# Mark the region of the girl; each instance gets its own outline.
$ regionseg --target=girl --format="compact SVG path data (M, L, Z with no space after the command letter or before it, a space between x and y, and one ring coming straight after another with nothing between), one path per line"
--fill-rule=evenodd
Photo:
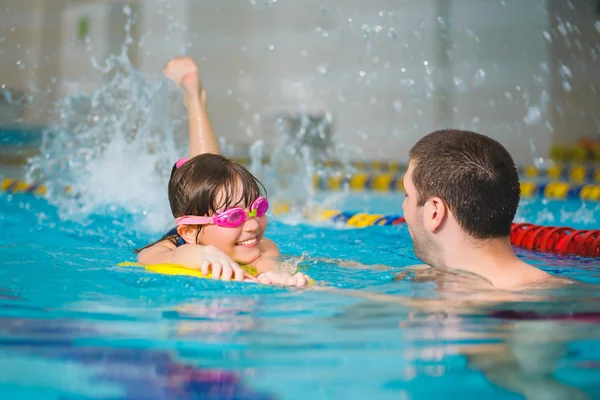
M177 224L176 229L159 241L144 248L138 254L138 262L143 265L165 263L181 264L193 269L199 269L205 276L210 270L213 279L229 280L233 277L237 281L245 280L284 285L305 286L308 278L301 273L292 274L278 270L280 253L276 244L263 236L268 223L266 213L268 206L264 187L246 168L220 155L220 148L206 109L206 93L200 84L197 67L190 57L172 59L164 69L164 74L175 83L183 87L185 105L187 109L189 122L189 158L179 159L172 170L168 188L168 196L172 212ZM259 274L256 278L245 273L237 263L253 265Z

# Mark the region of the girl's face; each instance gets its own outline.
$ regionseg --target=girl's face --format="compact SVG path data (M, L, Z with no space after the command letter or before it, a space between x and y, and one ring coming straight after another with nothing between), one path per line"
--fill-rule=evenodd
M258 217L247 217L246 221L236 227L222 227L215 224L208 224L203 226L198 235L198 244L209 245L221 250L235 261L244 264L248 264L256 260L260 255L259 244L264 235L268 222L268 217L265 215ZM244 208L249 213L249 207L242 204L236 206ZM218 210L219 213L226 210Z

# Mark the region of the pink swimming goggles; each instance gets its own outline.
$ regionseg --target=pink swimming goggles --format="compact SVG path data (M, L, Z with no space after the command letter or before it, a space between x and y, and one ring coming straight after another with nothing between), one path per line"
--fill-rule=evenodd
M250 212L246 212L243 208L239 207L231 208L212 217L188 216L183 216L176 219L177 225L194 225L215 224L219 226L231 228L239 226L246 221L248 217L260 217L266 214L268 207L268 201L260 195L253 203L250 208Z

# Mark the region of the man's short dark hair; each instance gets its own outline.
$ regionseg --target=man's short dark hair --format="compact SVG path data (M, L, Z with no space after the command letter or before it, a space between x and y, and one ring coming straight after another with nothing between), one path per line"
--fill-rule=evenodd
M423 206L431 197L439 197L444 201L455 216L462 229L474 238L483 239L509 236L511 227L520 199L520 186L518 172L511 155L501 144L489 137L474 132L458 130L441 130L430 133L418 141L408 153L413 167L412 181L416 188L418 205Z

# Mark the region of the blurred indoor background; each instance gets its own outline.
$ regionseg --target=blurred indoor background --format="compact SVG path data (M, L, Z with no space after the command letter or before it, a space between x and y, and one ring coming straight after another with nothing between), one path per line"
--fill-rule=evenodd
M406 161L409 147L424 134L438 128L463 127L490 135L506 145L520 165L549 156L551 144L573 144L584 138L598 140L600 129L600 0L169 0L109 1L75 0L0 0L0 124L5 129L34 130L59 117L51 111L53 102L81 92L90 94L109 81L101 67L109 56L119 54L124 44L128 44L127 56L136 70L156 78L170 57L187 54L196 58L209 98L209 109L217 130L240 155L248 152L248 146L262 138L267 146L277 141L280 134L273 123L278 117L291 122L306 114L325 124L323 143L336 143L341 154L350 159ZM126 42L129 20L131 44Z

